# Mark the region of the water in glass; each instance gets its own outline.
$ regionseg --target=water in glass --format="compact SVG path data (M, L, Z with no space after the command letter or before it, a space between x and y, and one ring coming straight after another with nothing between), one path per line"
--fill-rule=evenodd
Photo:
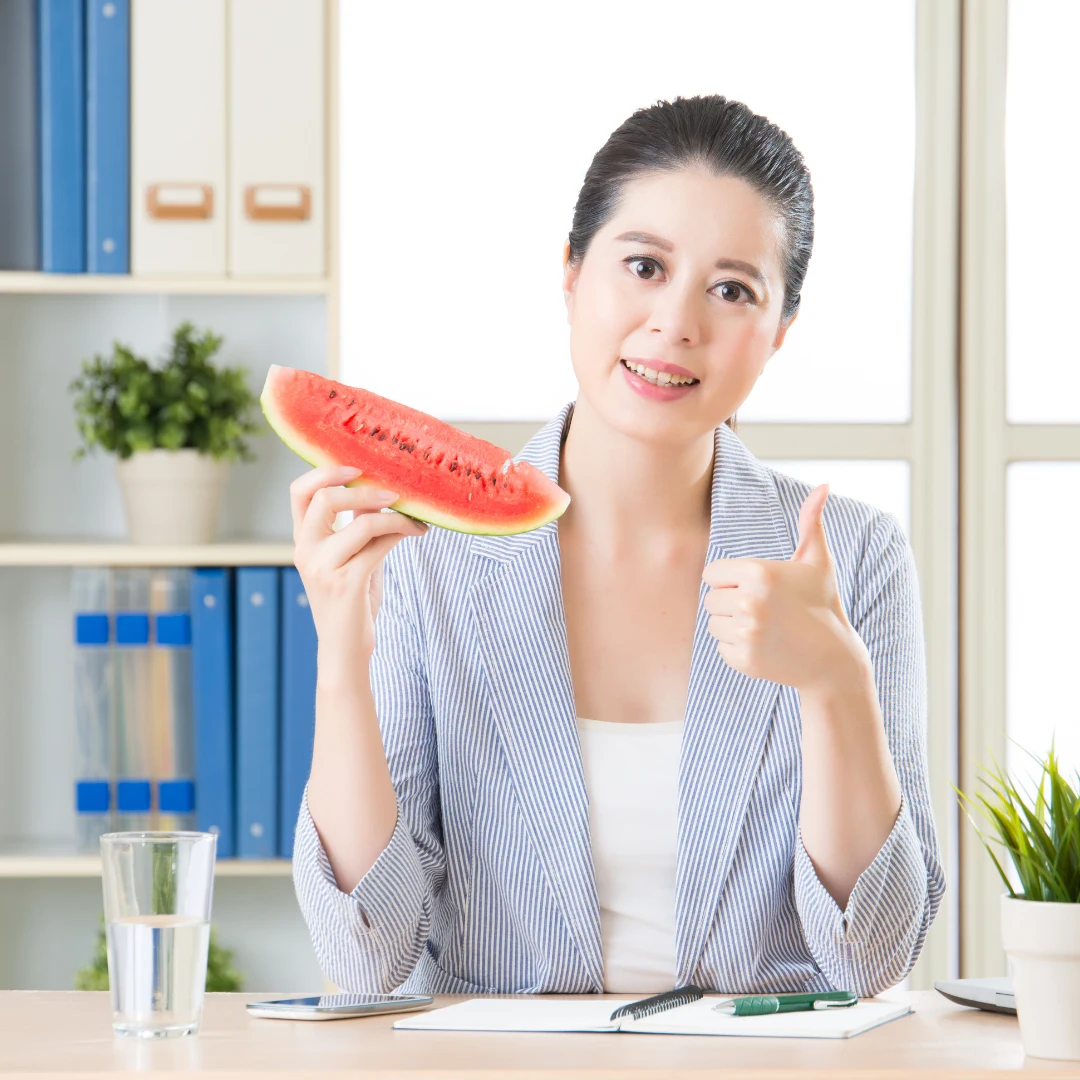
M147 1037L167 1037L194 1033L199 1026L205 986L210 921L177 914L155 914L124 917L109 922L107 928L114 1030L119 1033Z

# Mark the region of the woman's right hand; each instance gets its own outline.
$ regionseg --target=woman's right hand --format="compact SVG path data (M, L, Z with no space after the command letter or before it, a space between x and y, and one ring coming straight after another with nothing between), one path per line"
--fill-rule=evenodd
M315 468L297 478L289 487L295 543L294 562L304 585L322 651L326 646L347 661L370 657L375 643L374 623L381 598L381 564L384 557L402 537L424 535L429 527L402 514L379 512L399 498L398 494L366 486L342 487L362 474L359 468L328 466ZM338 512L354 510L354 520L335 533L333 526Z

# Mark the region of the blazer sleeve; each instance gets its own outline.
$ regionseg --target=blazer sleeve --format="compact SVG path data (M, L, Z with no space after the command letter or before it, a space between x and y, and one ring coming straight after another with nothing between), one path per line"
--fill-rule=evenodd
M944 892L945 882L930 797L926 750L927 692L924 636L916 566L913 551L895 515L883 512L876 522L857 571L852 624L869 650L888 743L902 791L901 807L889 837L857 881L843 911L820 882L799 833L794 866L796 904L810 951L833 987L854 989L860 996L871 996L903 980L914 965Z
M402 984L418 962L428 938L434 896L445 884L434 718L424 669L422 637L417 601L409 573L407 539L392 549L383 562L383 597L376 619L376 642L369 669L374 702L397 802L397 824L386 847L351 893L340 891L308 808L306 787L299 814L293 856L293 874L298 901L323 972L341 989L356 992L390 992Z

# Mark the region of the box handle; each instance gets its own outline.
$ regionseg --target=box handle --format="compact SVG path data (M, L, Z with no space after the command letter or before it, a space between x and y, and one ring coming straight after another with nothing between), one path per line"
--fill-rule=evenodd
M253 221L305 221L311 218L311 189L308 185L292 184L252 184L244 187L244 209L247 218Z
M162 220L206 220L213 216L214 202L212 185L193 183L162 183L147 186L147 210L151 219Z

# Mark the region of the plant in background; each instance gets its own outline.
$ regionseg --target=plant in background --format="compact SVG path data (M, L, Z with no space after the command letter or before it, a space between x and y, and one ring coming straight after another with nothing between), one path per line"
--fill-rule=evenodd
M211 926L205 990L209 992L236 992L242 988L242 975L233 968L233 950L222 948L218 942L215 928ZM109 990L105 920L102 913L93 959L90 964L75 973L74 986L75 990Z
M246 438L267 430L259 418L258 399L248 387L246 369L238 367L217 368L210 362L224 340L207 329L200 336L190 322L184 322L174 332L171 348L162 366L156 367L115 341L111 357L96 356L82 363L80 375L68 386L75 396L76 426L85 444L74 452L77 460L97 446L125 460L138 451L160 448L169 450L192 449L221 461L253 460Z
M1049 902L1080 903L1080 772L1074 787L1064 778L1052 745L1046 759L1030 755L1040 765L1041 771L1033 796L1027 795L996 766L993 772L982 767L989 779L980 778L991 794L991 799L978 792L973 800L954 787L964 810L990 855L1012 898ZM990 843L998 845L1008 853L1022 889L1018 895ZM997 835L988 838L978 829L968 807L976 809L988 820Z

